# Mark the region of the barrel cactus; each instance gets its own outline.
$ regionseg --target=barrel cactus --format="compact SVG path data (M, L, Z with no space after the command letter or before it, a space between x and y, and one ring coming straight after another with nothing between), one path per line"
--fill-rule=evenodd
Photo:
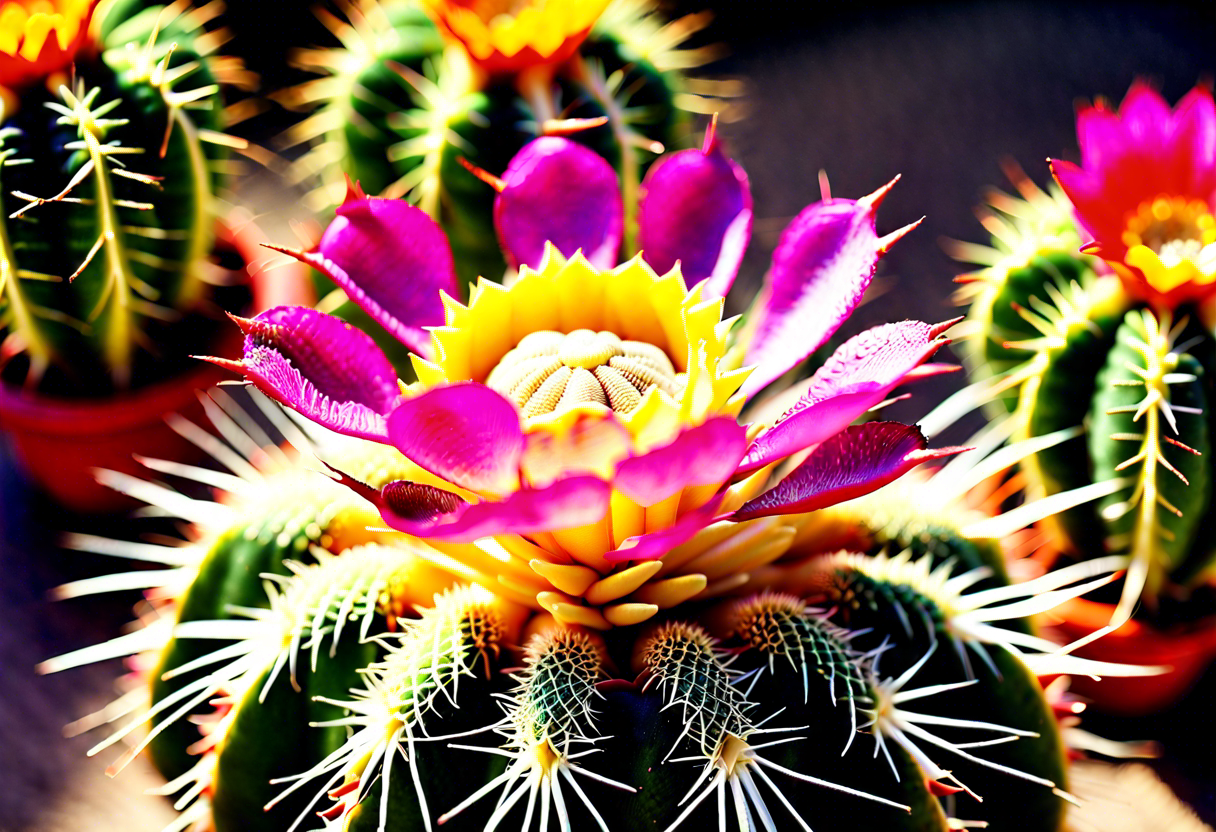
M506 267L495 239L493 196L463 165L498 174L528 141L543 135L568 135L607 159L617 171L626 208L624 254L634 254L633 213L642 176L662 148L686 146L692 135L687 110L705 113L717 108L716 96L733 92L731 82L687 78L683 71L711 60L713 48L680 48L706 22L703 14L666 22L648 0L581 0L571 3L472 4L442 0L365 0L343 5L346 20L327 12L323 17L342 44L337 48L301 50L297 64L325 76L277 96L289 107L315 111L289 133L288 142L311 147L294 165L299 178L322 183L314 192L314 208L330 208L345 195L344 173L372 194L406 197L440 223L452 246L463 285L480 276L498 280Z
M905 551L898 555L827 552L807 536L771 568L784 571L786 591L748 589L735 598L674 608L660 623L602 631L573 626L459 580L459 552L384 531L365 531L374 507L322 475L317 453L373 482L400 476L382 446L309 428L307 436L258 397L254 402L290 437L293 447L277 448L232 399L217 390L209 400L208 415L232 445L208 444L230 474L147 460L153 472L219 487L215 502L133 477L106 475L110 484L194 523L190 541L177 548L72 535L72 548L163 563L170 569L122 573L64 586L60 597L149 586L141 630L44 664L54 672L112 656L132 654L133 689L76 730L127 719L97 747L100 751L149 722L155 730L114 763L117 772L146 746L182 813L177 826L224 829L504 828L635 829L727 822L731 828L946 829L982 818L998 829L1062 829L1066 748L1035 674L1128 670L1037 651L1055 647L1034 637L1021 617L1085 590L1100 568L1077 567L1017 587L992 574ZM883 497L910 510L906 491ZM809 607L807 597L834 608Z
M216 8L191 10L180 5L133 11L128 4L110 4L102 17L93 15L96 2L5 3L5 42L0 46L0 88L4 108L0 126L0 200L4 218L0 231L0 359L5 381L67 395L96 395L153 381L187 364L189 355L213 328L216 276L212 262L217 175L228 148L241 142L222 133L226 121L218 92L220 83L247 81L237 63L211 55L223 39L222 33L204 29Z
M1060 513L1051 523L1066 557L1084 559L1119 553L1131 558L1111 627L1120 626L1141 603L1146 614L1168 622L1189 616L1179 604L1208 581L1215 551L1211 544L1212 491L1210 414L1214 360L1209 298L1216 283L1216 223L1214 219L1216 112L1210 91L1198 86L1172 110L1156 91L1138 81L1116 111L1100 100L1078 112L1081 166L1053 159L1051 169L1059 186L1047 194L1018 176L1022 199L998 195L985 222L994 236L994 249L966 246L959 253L984 265L968 278L975 335L971 356L979 397L993 397L1013 414L1012 433L1035 438L1061 430L1075 430L1077 437L1039 452L1022 465L1034 491L1045 496L1088 487L1101 499Z
M1139 672L1059 654L1026 618L1109 581L1123 558L1081 563L1018 585L1006 580L998 538L1024 521L1008 516L959 527L955 513L916 528L924 502L885 489L923 462L953 457L939 484L998 473L1013 460L958 448L930 449L918 428L884 420L852 424L904 382L943 370L929 362L949 326L909 321L876 327L844 341L780 407L762 395L826 343L859 302L880 257L907 229L878 236L874 213L890 185L861 200L829 198L805 208L782 235L766 289L744 323L720 317L746 239L738 239L746 178L710 135L704 150L683 150L653 167L638 222L659 253L706 272L689 284L678 265L660 273L641 257L602 268L585 256L622 222L608 163L565 139L541 138L495 201L520 277L508 287L480 281L467 304L425 296L455 280L451 255L439 226L414 205L352 192L315 250L291 253L323 270L414 352L417 383L404 384L367 334L318 310L283 306L238 322L247 335L242 359L214 358L305 419L278 424L328 437L308 473L378 516L376 540L313 548L273 574L224 581L210 619L178 617L163 634L127 637L49 662L46 670L151 648L150 690L105 743L151 728L116 764L173 735L188 713L205 729L172 769L156 754L184 820L223 830L658 829L950 830L985 822L992 829L1062 830L1067 805L1066 747L1038 675ZM847 511L865 517L870 538L842 551L832 535ZM581 165L585 193L552 187L553 171ZM143 485L137 489L174 511L201 509ZM216 585L205 559L185 597ZM882 499L889 509L881 522L861 502ZM571 211L571 198L598 209Z

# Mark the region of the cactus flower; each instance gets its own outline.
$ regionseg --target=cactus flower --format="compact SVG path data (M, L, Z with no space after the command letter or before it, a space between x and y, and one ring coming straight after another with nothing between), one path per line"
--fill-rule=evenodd
M0 6L0 87L12 90L54 74L66 71L88 41L90 20L99 0L5 0Z
M890 184L859 200L831 198L810 205L789 225L776 251L768 286L745 326L721 313L750 229L750 191L741 169L723 155L711 129L704 148L660 159L647 182L639 216L642 239L660 239L661 275L642 254L615 268L601 258L605 239L619 233L622 207L607 162L563 138L545 137L524 148L497 185L499 238L520 276L507 286L479 280L467 305L456 302L452 258L438 225L406 202L364 197L355 187L314 251L289 252L324 272L411 351L417 382L405 385L367 335L317 310L281 307L240 323L247 337L242 362L222 361L277 400L336 432L393 445L416 468L412 477L371 486L343 476L377 505L389 526L432 543L496 593L554 614L560 621L603 629L639 623L690 598L718 595L746 581L749 571L782 557L804 513L872 491L926 460L947 456L957 449L929 449L917 428L893 422L852 423L909 378L941 370L924 362L944 343L947 325L908 321L876 327L843 342L776 421L751 423L741 416L747 403L825 344L860 301L881 256L907 229L879 237L873 217ZM696 282L689 286L680 265L694 263ZM787 459L796 464L780 479L773 472Z
M525 0L521 2L504 2L500 0L424 0L423 6L443 32L461 45L475 64L491 74L518 72L531 67L556 64L570 57L587 35L607 5L609 0L575 0L571 3L552 0Z
M1144 82L1134 83L1116 113L1102 99L1078 112L1077 126L1082 166L1052 159L1051 171L1075 207L1080 223L1093 239L1083 250L1105 259L1122 278L1129 294L1160 310L1176 308L1183 301L1203 299L1216 291L1216 110L1210 90L1200 86L1188 93L1172 111L1162 97Z

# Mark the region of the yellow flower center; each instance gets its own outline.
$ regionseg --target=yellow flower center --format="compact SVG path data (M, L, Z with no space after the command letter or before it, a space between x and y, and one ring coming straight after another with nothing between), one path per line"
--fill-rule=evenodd
M520 71L536 65L565 60L581 42L604 9L609 0L423 0L423 6L443 29L459 43L474 61L492 73Z
M636 341L623 341L613 333L580 329L564 335L550 330L531 333L504 357L487 378L487 385L513 400L526 419L589 403L603 405L622 415L636 410L647 390L658 388L674 398L678 396L681 382L668 356L653 344Z
M8 0L0 4L0 53L20 57L27 61L37 60L47 40L54 36L60 49L67 50L75 39L88 15L92 5L88 0Z
M1126 263L1140 270L1151 287L1161 292L1167 292L1189 282L1204 284L1216 282L1216 221L1208 204L1203 201L1163 195L1140 204L1135 212L1129 214L1121 240L1128 248Z

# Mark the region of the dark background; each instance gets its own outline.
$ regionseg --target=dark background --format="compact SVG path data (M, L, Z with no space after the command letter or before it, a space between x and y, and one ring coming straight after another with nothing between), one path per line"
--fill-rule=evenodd
M726 43L732 53L705 74L742 78L747 84L748 118L723 126L728 150L750 174L758 220L756 237L738 286L748 296L761 277L782 222L818 197L817 171L827 170L836 196L858 197L902 172L904 178L881 209L880 232L890 231L925 214L927 222L889 254L882 272L896 282L890 292L860 310L847 325L847 335L879 321L909 317L934 321L953 316L951 278L962 270L941 251L940 238L985 239L972 213L986 186L1003 184L998 159L1013 157L1040 183L1046 182L1046 156L1076 157L1072 110L1077 99L1101 94L1118 102L1136 76L1152 78L1171 102L1216 71L1216 4L987 2L983 3L895 4L720 0L712 5L717 17L701 40ZM121 783L106 784L101 765L83 762L84 740L63 741L58 727L104 701L117 664L46 678L34 678L31 665L44 658L111 637L124 622L133 597L47 604L45 589L70 578L111 566L55 549L57 529L124 535L124 524L71 517L26 493L9 463L0 455L0 830L159 829L170 817L137 792L155 781L144 772L125 772ZM1086 725L1116 739L1162 738L1167 754L1155 767L1209 822L1216 821L1216 775L1210 762L1216 734L1211 713L1216 680L1211 673L1194 694L1172 711L1149 720L1127 721L1091 716ZM327 34L301 3L230 0L229 20L237 35L228 50L246 57L271 89L306 77L283 67L288 47L322 42ZM953 377L923 388L895 417L913 420L961 380ZM268 143L290 116L274 109L247 124L250 138ZM296 196L272 184L253 193L260 211L286 210ZM700 11L706 3L678 0L672 12Z

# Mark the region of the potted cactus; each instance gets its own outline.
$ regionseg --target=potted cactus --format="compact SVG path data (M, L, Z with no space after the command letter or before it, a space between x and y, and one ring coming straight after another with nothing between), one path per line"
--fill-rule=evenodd
M1211 156L1216 137L1216 111L1210 91L1198 86L1173 108L1144 82L1135 83L1117 111L1101 99L1080 109L1077 119L1082 163L1050 162L1058 187L1046 194L1018 175L1022 200L999 194L984 224L993 232L994 249L964 246L960 253L984 266L967 278L974 334L970 357L977 393L1011 414L1011 432L1029 438L1072 429L1076 437L1035 454L1022 465L1034 492L1045 496L1088 485L1108 491L1096 503L1077 506L1048 521L1064 563L1116 554L1129 557L1128 575L1110 604L1079 600L1066 609L1061 627L1083 642L1113 630L1115 634L1082 649L1083 654L1173 665L1172 675L1086 689L1110 707L1133 711L1155 709L1183 693L1216 653L1212 575L1212 407L1214 362L1211 295L1216 282L1216 169Z
M258 260L255 230L243 219L217 227L217 188L228 149L243 143L225 134L218 86L246 80L238 62L211 55L224 34L202 28L215 10L155 7L128 14L129 7L112 3L103 17L94 16L95 2L78 2L49 13L38 5L7 4L5 26L16 35L0 56L0 85L4 109L0 131L0 197L4 218L0 234L0 421L35 481L75 510L94 511L114 506L115 494L95 484L90 469L96 465L131 468L131 453L184 454L185 441L161 424L163 414L189 408L196 389L215 382L189 355L210 350L223 333L223 310L237 312L289 298L303 301L299 271L261 277L247 265Z

